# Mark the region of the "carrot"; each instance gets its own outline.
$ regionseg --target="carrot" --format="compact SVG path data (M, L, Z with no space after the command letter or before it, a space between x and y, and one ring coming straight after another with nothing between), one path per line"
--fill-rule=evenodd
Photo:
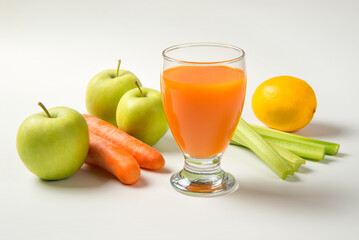
M140 176L140 168L137 162L134 157L124 150L107 140L100 137L93 133L89 132L90 140L90 145L88 154L85 162L102 168L108 171L117 177L122 183L127 184L133 184L137 182Z
M163 157L159 151L146 144L114 126L107 122L93 116L87 114L83 114L87 122L89 129L89 131L111 142L125 150L133 156L137 161L140 167L153 170L159 169L163 167L165 163L165 161Z

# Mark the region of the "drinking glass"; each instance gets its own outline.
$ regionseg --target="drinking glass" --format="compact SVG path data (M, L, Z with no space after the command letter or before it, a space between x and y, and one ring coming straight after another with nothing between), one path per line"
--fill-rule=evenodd
M184 156L184 168L172 176L170 180L173 187L178 191L189 195L200 196L212 196L227 193L234 189L236 185L236 180L231 174L222 170L220 165L223 154L229 144L240 118L244 102L246 87L245 54L243 50L235 46L217 43L187 43L166 48L163 52L163 62L161 74L161 91L165 112L171 132Z

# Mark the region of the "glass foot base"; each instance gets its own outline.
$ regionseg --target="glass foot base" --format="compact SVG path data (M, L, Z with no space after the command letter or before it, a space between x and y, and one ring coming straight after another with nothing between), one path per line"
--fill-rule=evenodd
M225 172L221 170L216 173L210 174L196 174L183 169L183 170L173 175L170 180L172 185L174 189L184 194L193 196L208 197L216 196L226 194L231 192L236 189L237 185L235 178L229 173Z

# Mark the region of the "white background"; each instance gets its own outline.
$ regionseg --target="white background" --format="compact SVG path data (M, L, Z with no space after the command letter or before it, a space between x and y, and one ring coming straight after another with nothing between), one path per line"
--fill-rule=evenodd
M0 160L0 239L230 239L358 239L359 201L358 108L359 1L213 1L209 0L153 1L28 1L0 0L0 97L1 109ZM162 152L166 160L166 167L159 172L142 171L141 181L132 186L125 186L103 171L85 166L69 179L52 182L41 181L27 170L17 155L15 143L17 128L26 117L41 110L36 104L40 100L48 107L67 106L86 113L84 98L87 83L93 75L107 68L115 68L118 58L122 58L122 68L133 71L145 86L159 90L159 79L162 50L170 45L195 41L209 41L233 44L245 49L247 58L248 88L243 116L248 122L259 123L251 111L250 101L256 86L268 78L280 75L292 75L306 80L317 93L318 107L313 121L298 134L341 143L340 153L335 157L326 157L321 163L308 161L299 173L285 181L279 179L272 170L251 152L241 148L230 146L224 156L223 167L231 172L239 181L239 189L232 194L213 198L197 198L183 195L173 190L169 183L169 176L182 168L182 156L169 132L155 147Z

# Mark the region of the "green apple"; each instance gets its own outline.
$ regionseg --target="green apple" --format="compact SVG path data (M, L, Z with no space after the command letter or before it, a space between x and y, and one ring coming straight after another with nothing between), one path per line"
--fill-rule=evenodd
M123 95L117 106L116 117L118 127L124 131L145 143L151 146L158 142L158 140L168 131L168 125L164 111L161 95L159 91L147 88L141 88L138 84L138 88L130 90Z
M129 90L136 87L134 82L139 82L138 78L134 74L129 71L125 70L119 70L121 61L119 59L117 70L113 69L106 70L99 73L92 78L88 84L86 92L86 106L88 113L92 115L108 122L116 126L116 113L117 105L122 96Z
M18 154L25 165L30 171L42 179L49 180L58 180L70 177L83 165L87 155L89 147L89 136L87 123L83 116L78 112L70 108L64 107L57 107L47 110L40 102L39 104L45 111L30 116L23 121L19 128L16 141Z

